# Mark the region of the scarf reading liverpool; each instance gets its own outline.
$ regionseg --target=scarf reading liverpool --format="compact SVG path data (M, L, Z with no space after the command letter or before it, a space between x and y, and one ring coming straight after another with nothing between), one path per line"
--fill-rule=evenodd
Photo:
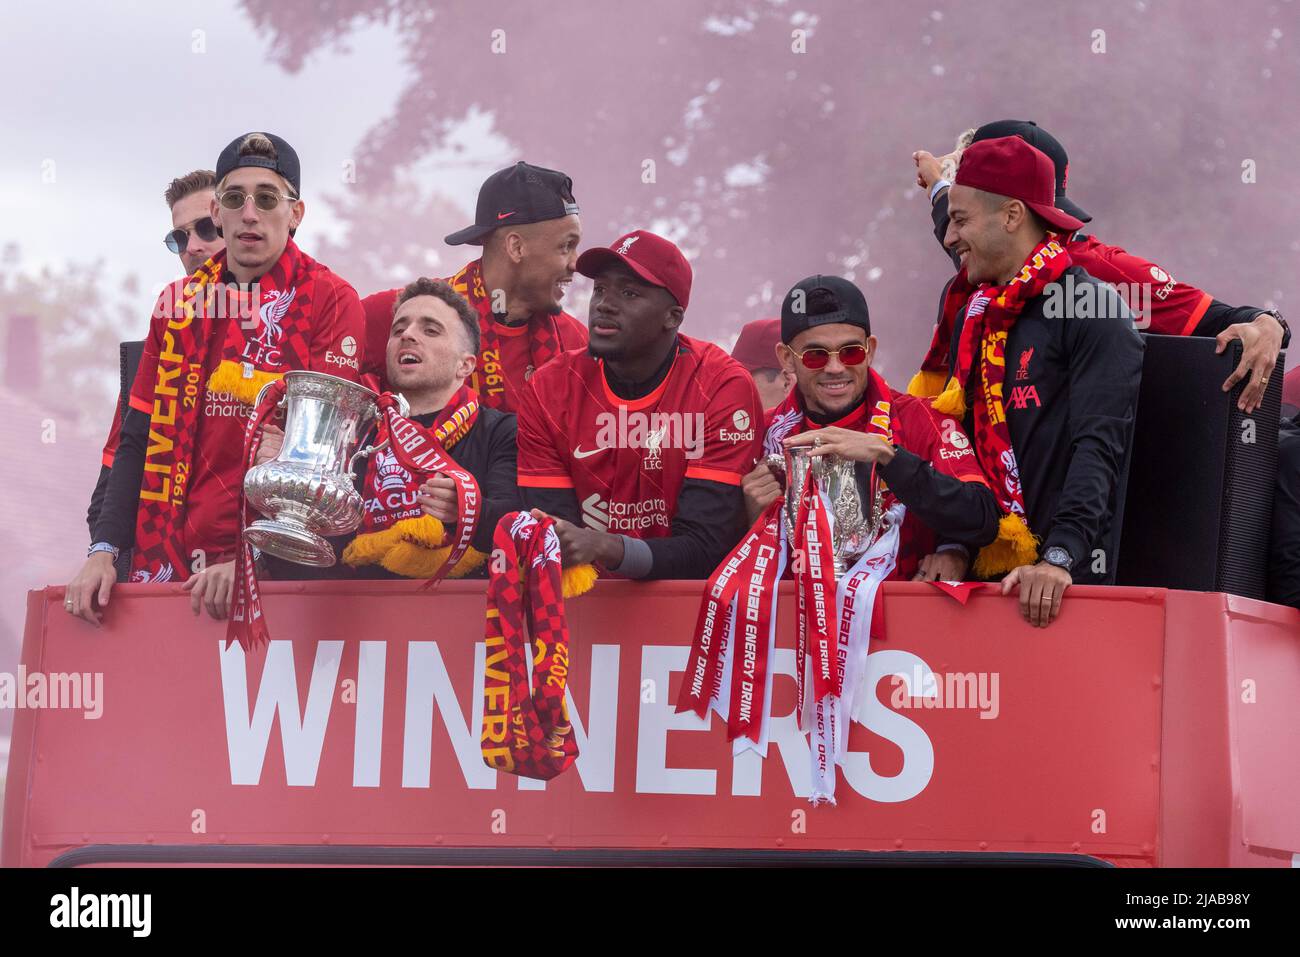
M1025 521L1023 491L1004 407L1005 351L1009 331L1028 302L1039 296L1047 285L1056 281L1071 264L1071 257L1059 241L1049 237L1032 251L1019 272L1004 286L983 285L968 299L955 370L944 391L931 402L936 411L962 419L966 411L965 395L968 385L974 386L973 435L976 455L991 483L1003 511L997 538L977 554L973 572L986 579L1036 561L1038 540Z
M225 250L203 264L186 282L178 302L159 304L168 317L153 385L153 404L136 527L132 580L161 582L188 578L189 568L184 532L187 495L193 476L194 450L202 429L205 385L204 372L212 363L211 349L221 350L205 389L213 393L226 393L251 406L263 385L279 379L287 370L305 368L309 353L314 281L309 277L306 258L290 239L283 254L249 292L219 286L226 272ZM242 305L248 295L255 295L259 322L247 323L239 318L251 312ZM213 304L220 296L226 299L222 309Z
M561 587L560 544L551 518L538 521L525 511L504 515L494 533L494 553L502 555L501 568L493 561L487 593L485 678L481 750L485 763L494 769L541 780L551 779L571 767L579 752L564 696L572 657ZM534 649L530 668L524 629Z
M793 555L797 604L795 645L796 713L800 728L809 732L812 761L811 801L834 803L835 767L847 757L847 720L859 695L879 585L894 570L904 507L882 493L882 504L887 506L878 537L836 584L832 557L834 512L809 470L803 488L786 488L785 496L798 496L799 508L788 542L781 516L786 497L775 500L709 579L698 616L693 644L677 701L677 711L705 716L711 708L726 721L735 754L751 749L765 756L770 732L770 708L778 584ZM893 439L890 391L875 371L870 374L866 399L854 413L838 425ZM805 414L795 391L775 411L764 441L765 453L782 453L784 438L804 428ZM869 483L867 507L874 501L879 481L873 466Z
M497 321L493 318L492 299L484 285L480 260L474 260L448 281L454 290L464 296L480 317L481 342L478 360L470 381L476 390L491 407L506 407L494 398L503 393L505 383ZM531 368L536 370L563 351L554 318L548 316L532 318L528 324L527 333Z
M447 454L473 427L480 411L479 397L464 383L428 427L398 413L393 397L381 399L382 415L376 435L376 451L368 459L362 489L365 504L360 531L343 552L343 562L353 567L377 564L390 571L410 578L461 577L483 564L487 556L470 545L484 502L472 477ZM458 483L458 514L466 518L459 523L456 546L465 543L456 562L450 562L454 546L446 541L446 531L441 521L424 513L417 499L421 485L433 474L446 474ZM469 481L457 480L457 473Z

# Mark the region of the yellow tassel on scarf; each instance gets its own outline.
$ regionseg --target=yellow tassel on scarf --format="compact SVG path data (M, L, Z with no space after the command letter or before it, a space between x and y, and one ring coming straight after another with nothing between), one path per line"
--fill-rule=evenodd
M445 538L445 529L441 521L429 515L421 515L417 517L403 519L386 529L377 532L358 534L346 547L342 556L345 563L353 567L374 564L382 564L385 554L390 550L404 543L426 550L431 550L441 546Z
M1038 549L1039 539L1034 535L1019 515L1007 514L1000 519L997 538L978 553L973 570L977 577L987 579L1004 574L1019 566L1035 563L1038 559Z
M938 412L953 416L959 419L964 417L966 411L965 390L955 377L949 379L946 387L931 403L933 409Z
M407 542L401 542L386 552L380 562L381 566L391 572L410 578L429 578L439 571L450 555L451 547L429 549ZM458 563L448 574L448 578L459 579L474 571L486 561L487 554L470 547Z
M913 376L909 383L907 391L911 395L924 398L930 398L938 396L944 387L947 376L943 371L931 371L921 370Z
M592 564L583 564L564 569L562 573L562 597L567 598L576 597L585 593L592 588L599 575Z
M263 386L283 377L281 373L274 373L253 369L250 377L244 377L244 364L223 359L208 379L208 389L214 393L227 393L244 404L252 405Z

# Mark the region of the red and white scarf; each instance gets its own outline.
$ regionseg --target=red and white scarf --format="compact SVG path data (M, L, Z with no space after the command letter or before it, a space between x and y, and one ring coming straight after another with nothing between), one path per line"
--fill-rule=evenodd
M374 438L376 451L369 456L362 488L366 505L360 530L343 552L343 562L354 567L377 564L397 574L412 578L459 577L482 564L487 556L470 546L484 503L474 478L447 453L473 428L479 413L479 399L472 389L462 384L428 427L398 413L395 397L385 395L379 402L383 414ZM466 545L454 555L441 522L424 513L417 500L419 489L430 476L442 473L456 481L458 499L457 546Z
M504 515L494 532L494 550L503 560L492 562L486 605L486 652L481 753L486 764L494 769L541 780L551 779L571 767L579 753L565 698L572 657L561 587L561 549L552 518L537 520L523 511ZM534 650L530 659L525 632Z
M796 713L800 728L811 733L812 803L834 802L835 766L847 756L847 715L851 715L863 673L879 585L894 569L905 508L890 497L878 538L837 583L832 558L834 516L824 493L817 487L810 471L803 488L785 490L800 501L790 542L781 519L785 496L774 501L708 580L676 709L703 717L712 709L726 721L735 754L750 749L766 756L769 734L772 669L779 580L793 554L796 592ZM867 396L858 413L840 425L893 439L889 391L882 377L871 371ZM806 416L796 390L774 411L764 442L765 453L783 453L783 439L803 429ZM867 507L873 502L879 480L872 468Z

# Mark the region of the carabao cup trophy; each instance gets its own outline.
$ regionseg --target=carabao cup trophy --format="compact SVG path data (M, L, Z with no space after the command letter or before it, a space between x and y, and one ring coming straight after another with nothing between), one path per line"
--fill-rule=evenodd
M283 444L276 458L248 470L243 483L248 502L266 517L252 522L244 531L247 541L256 548L288 561L315 567L329 567L335 563L335 552L326 537L346 534L358 528L362 517L362 497L355 489L350 468L359 439L379 415L376 393L366 387L331 375L308 371L290 371L285 374L286 393L279 406L286 410Z
M838 580L871 545L880 531L883 511L879 482L868 514L856 476L855 462L836 455L810 456L808 447L794 447L785 450L784 455L768 455L766 461L770 469L786 477L783 521L787 539L792 541L798 511L800 492L809 473L830 504L832 521L832 551L835 575Z

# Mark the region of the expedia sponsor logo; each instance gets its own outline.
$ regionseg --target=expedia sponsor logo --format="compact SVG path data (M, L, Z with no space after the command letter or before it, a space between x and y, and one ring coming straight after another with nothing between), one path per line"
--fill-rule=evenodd
M335 353L331 350L327 350L325 360L327 365L334 365L342 367L346 366L359 371L359 362L357 359L344 354Z
M719 434L720 441L733 443L743 441L752 441L755 436L750 416L744 409L734 411L732 419L734 430L728 430L725 426L720 429Z

